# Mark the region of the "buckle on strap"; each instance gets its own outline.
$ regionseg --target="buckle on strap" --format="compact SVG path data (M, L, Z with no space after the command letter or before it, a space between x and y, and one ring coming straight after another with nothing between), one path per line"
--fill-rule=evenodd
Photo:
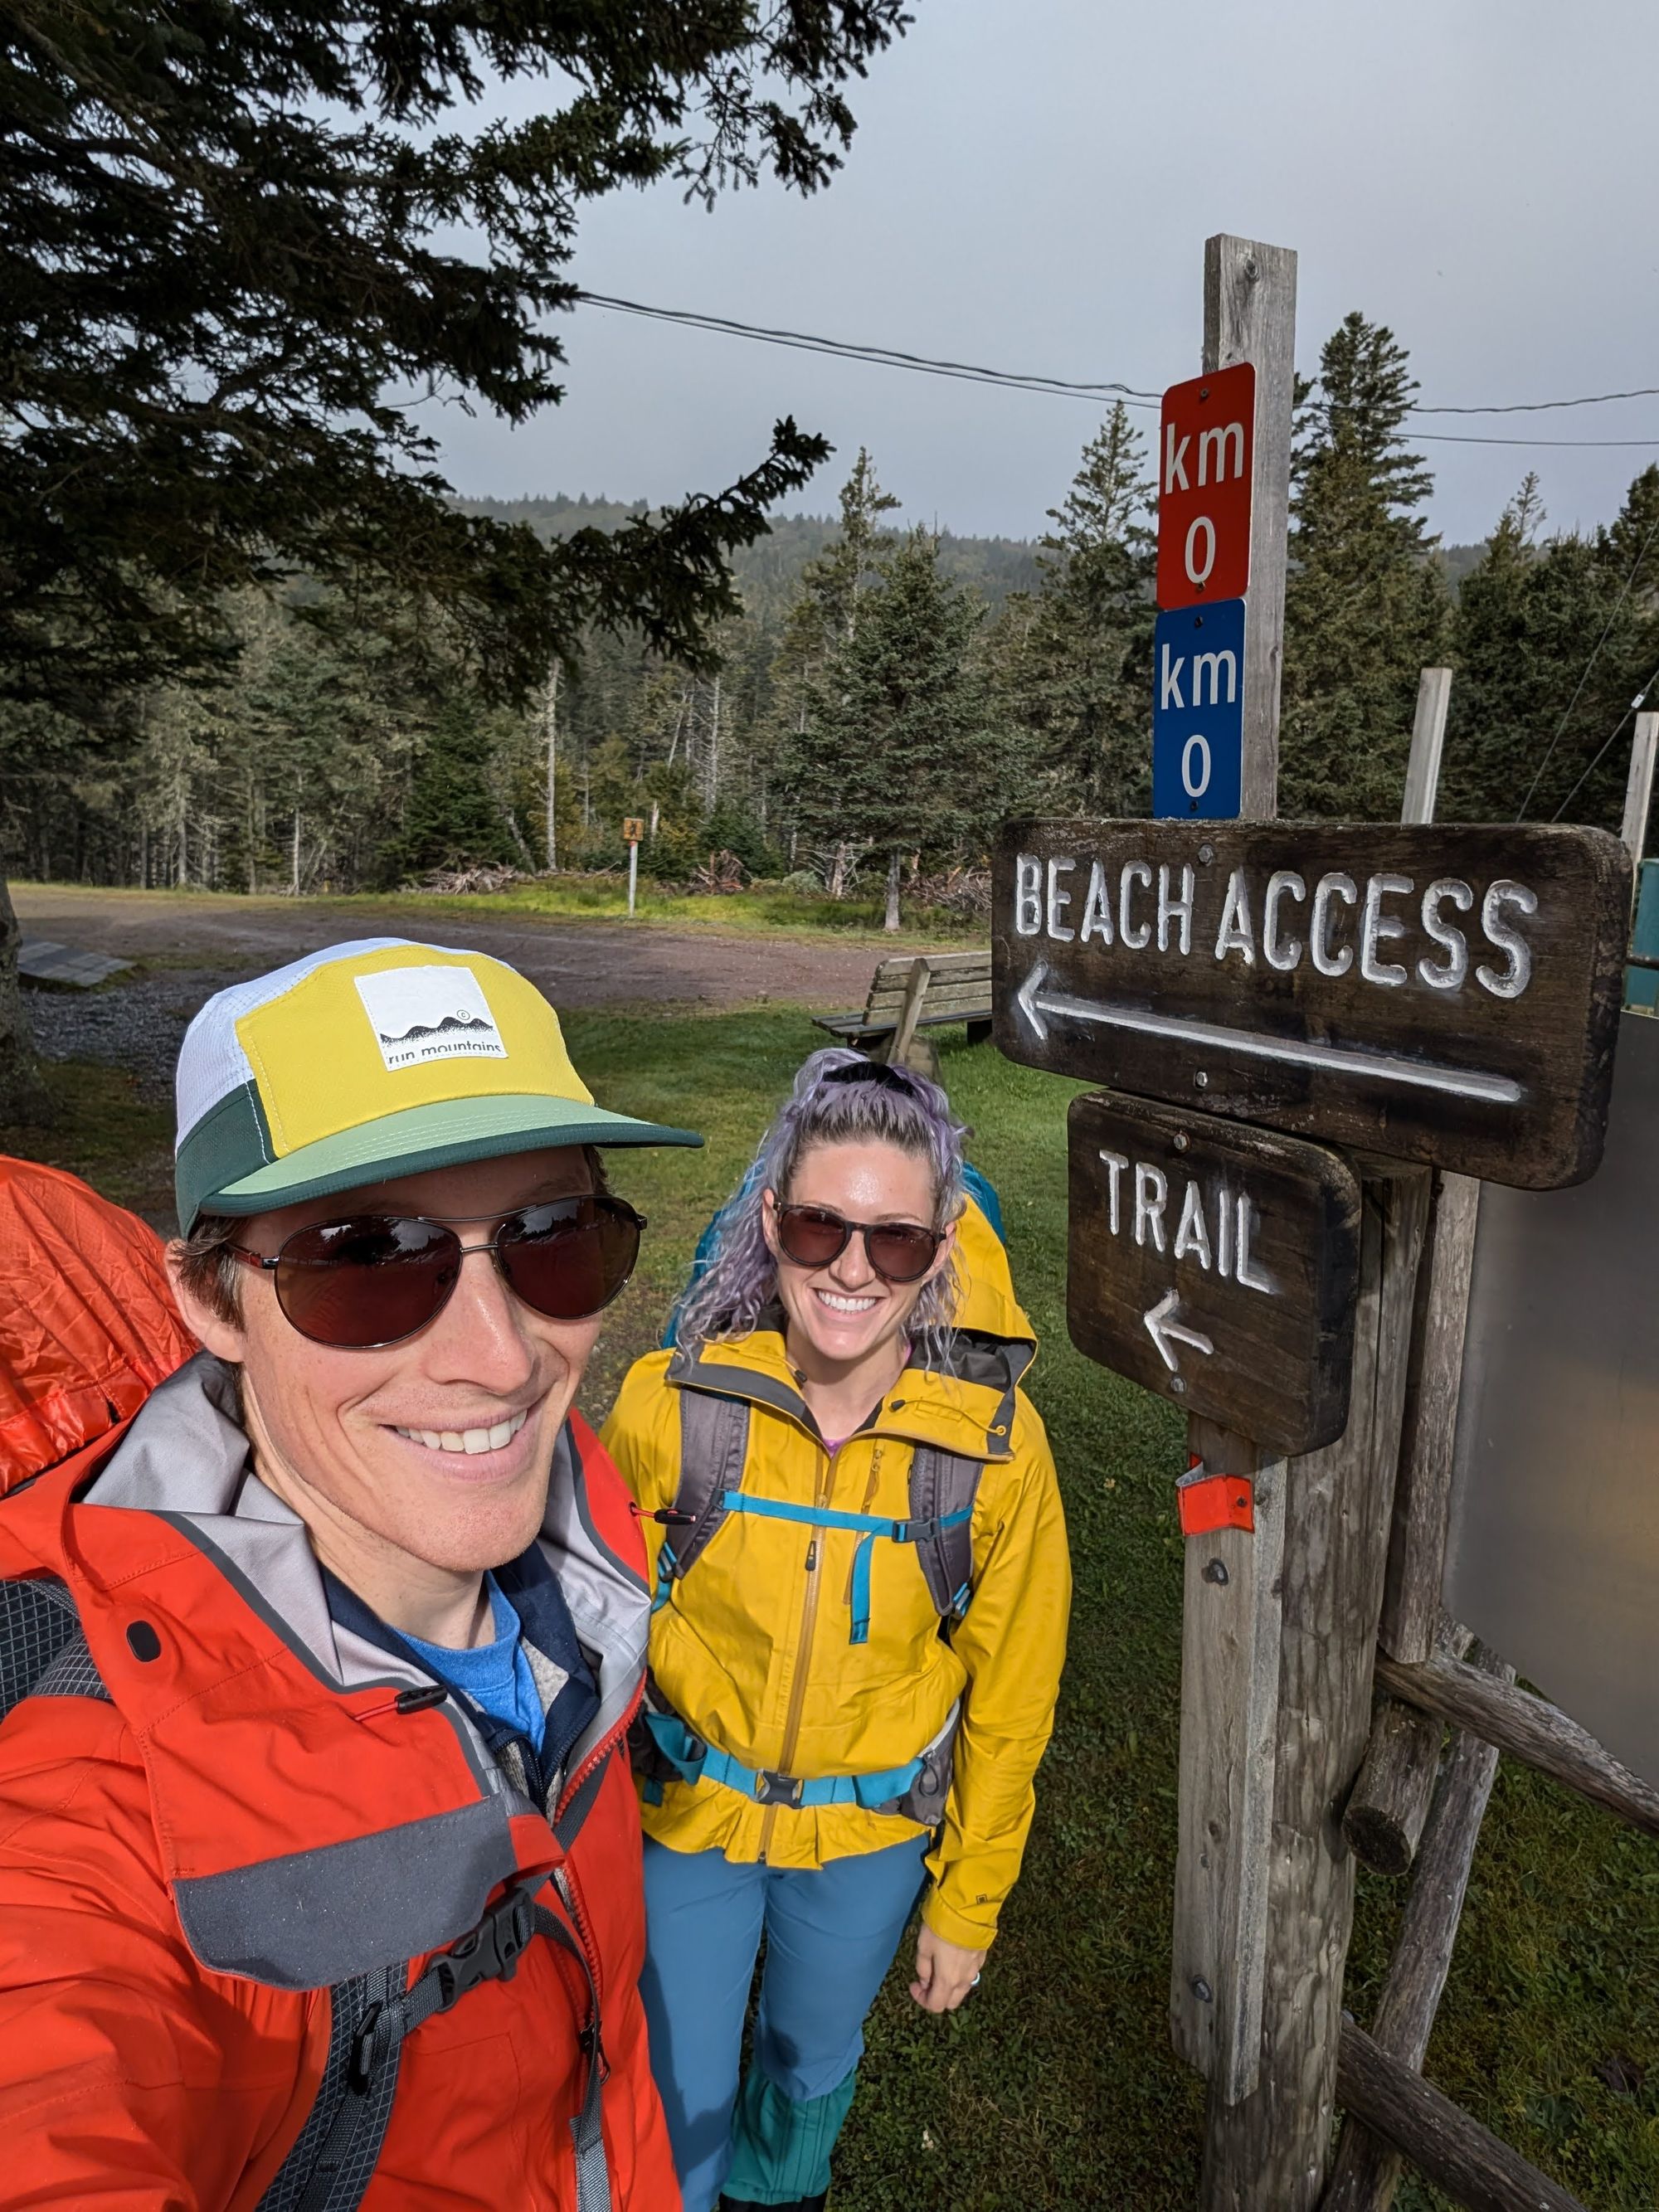
M756 1802L762 1805L782 1804L795 1808L800 1807L805 1785L804 1778L770 1770L760 1770L756 1772L754 1791Z
M435 1978L440 1993L434 2011L447 2011L466 1992L488 1979L510 1980L536 1931L534 1907L528 1893L521 1887L510 1890L476 1927L445 1953L432 1960L422 1978Z
M377 2001L370 2006L353 2041L347 2072L348 2085L353 2094L360 2096L366 2093L375 2069L376 2031L385 2008Z

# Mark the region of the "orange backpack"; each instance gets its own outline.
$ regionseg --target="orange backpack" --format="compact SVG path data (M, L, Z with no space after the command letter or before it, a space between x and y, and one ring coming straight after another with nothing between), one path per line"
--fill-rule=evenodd
M177 1312L164 1270L162 1239L139 1218L98 1196L84 1182L58 1170L0 1154L0 1496L96 1440L137 1412L152 1389L198 1349Z

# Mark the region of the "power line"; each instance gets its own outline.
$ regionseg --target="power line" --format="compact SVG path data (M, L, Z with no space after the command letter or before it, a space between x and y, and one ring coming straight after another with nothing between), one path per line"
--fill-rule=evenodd
M1630 592L1649 549L1659 530L1659 515L1655 518L1594 647L1589 656L1574 691L1550 741L1515 819L1517 823L1524 819L1526 811L1600 653Z
M1472 434L1425 433L1413 430L1409 434L1414 442L1449 442L1498 447L1594 448L1632 448L1651 451L1659 446L1659 439L1565 439L1492 437Z
M1630 390L1536 402L1466 405L1436 404L1415 406L1411 411L1420 414L1497 415L1546 411L1602 404L1638 398L1659 396L1659 387L1638 387Z
M581 289L575 296L583 302L611 310L781 347L951 379L1094 402L1109 397L1137 408L1158 406L1162 394L1115 380L1095 382L1066 380L1033 372L1016 372L927 356L869 343L848 341L782 328L757 325L697 311L677 310ZM1659 450L1659 439L1535 439L1414 432L1419 441L1531 447L1591 447ZM1659 395L1659 386L1567 399L1476 406L1425 405L1406 410L1415 415L1506 415L1603 404L1611 400Z
M1643 707L1649 690L1659 678L1659 668L1636 695L1613 729L1561 803L1552 819L1558 822L1583 785L1593 773L1632 715Z
M751 325L699 312L669 309L583 290L576 295L584 302L614 310L773 344L963 380L1091 399L1113 396L1155 406L1161 403L1161 393L1138 389L1118 381L1079 382L1031 373L1003 371L983 366L923 356L872 343L844 341L793 331Z

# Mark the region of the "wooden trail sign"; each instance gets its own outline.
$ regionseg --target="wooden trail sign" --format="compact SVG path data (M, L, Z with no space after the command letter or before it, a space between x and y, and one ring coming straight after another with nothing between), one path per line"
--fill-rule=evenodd
M1289 1454L1330 1443L1346 1425L1358 1273L1360 1186L1346 1162L1314 1145L1110 1092L1078 1097L1070 1107L1069 1331L1079 1351L1188 1408Z
M1571 1184L1594 1171L1603 1139L1620 996L1632 871L1620 842L1601 831L1563 827L1150 823L1019 822L1004 829L995 854L993 920L994 1034L1001 1050L1025 1064L1299 1134L1528 1188Z

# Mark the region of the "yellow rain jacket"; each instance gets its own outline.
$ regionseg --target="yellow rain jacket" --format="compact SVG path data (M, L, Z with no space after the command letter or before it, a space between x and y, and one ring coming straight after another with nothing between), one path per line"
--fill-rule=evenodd
M1033 1778L1051 1730L1070 1608L1070 1563L1054 1467L1041 1419L994 1358L969 1358L985 1382L910 1364L864 1425L830 1455L799 1395L778 1329L763 1327L746 1337L702 1347L700 1370L750 1403L744 1493L834 1510L906 1518L912 1447L921 1444L984 1462L972 1515L973 1591L964 1618L942 1631L914 1545L878 1540L872 1549L868 1641L851 1643L851 1574L857 1534L732 1512L652 1619L649 1664L662 1698L696 1734L750 1768L807 1776L878 1773L904 1764L933 1741L961 1700L949 1801L927 1865L933 1880L923 1917L942 1939L971 1949L988 1947L1018 1869L1033 1808ZM729 1860L801 1868L886 1847L924 1831L904 1815L847 1804L810 1808L762 1804L723 1783L668 1780L659 1803L643 1806L645 1832L679 1851L720 1849ZM640 1358L625 1380L603 1439L645 1514L673 1505L681 1473L680 1396L665 1350ZM1030 1324L1016 1301L1001 1242L971 1201L958 1225L958 1269L965 1296L957 1320L984 1354L1010 1346L1017 1376L1036 1351ZM665 1525L644 1520L654 1585Z

